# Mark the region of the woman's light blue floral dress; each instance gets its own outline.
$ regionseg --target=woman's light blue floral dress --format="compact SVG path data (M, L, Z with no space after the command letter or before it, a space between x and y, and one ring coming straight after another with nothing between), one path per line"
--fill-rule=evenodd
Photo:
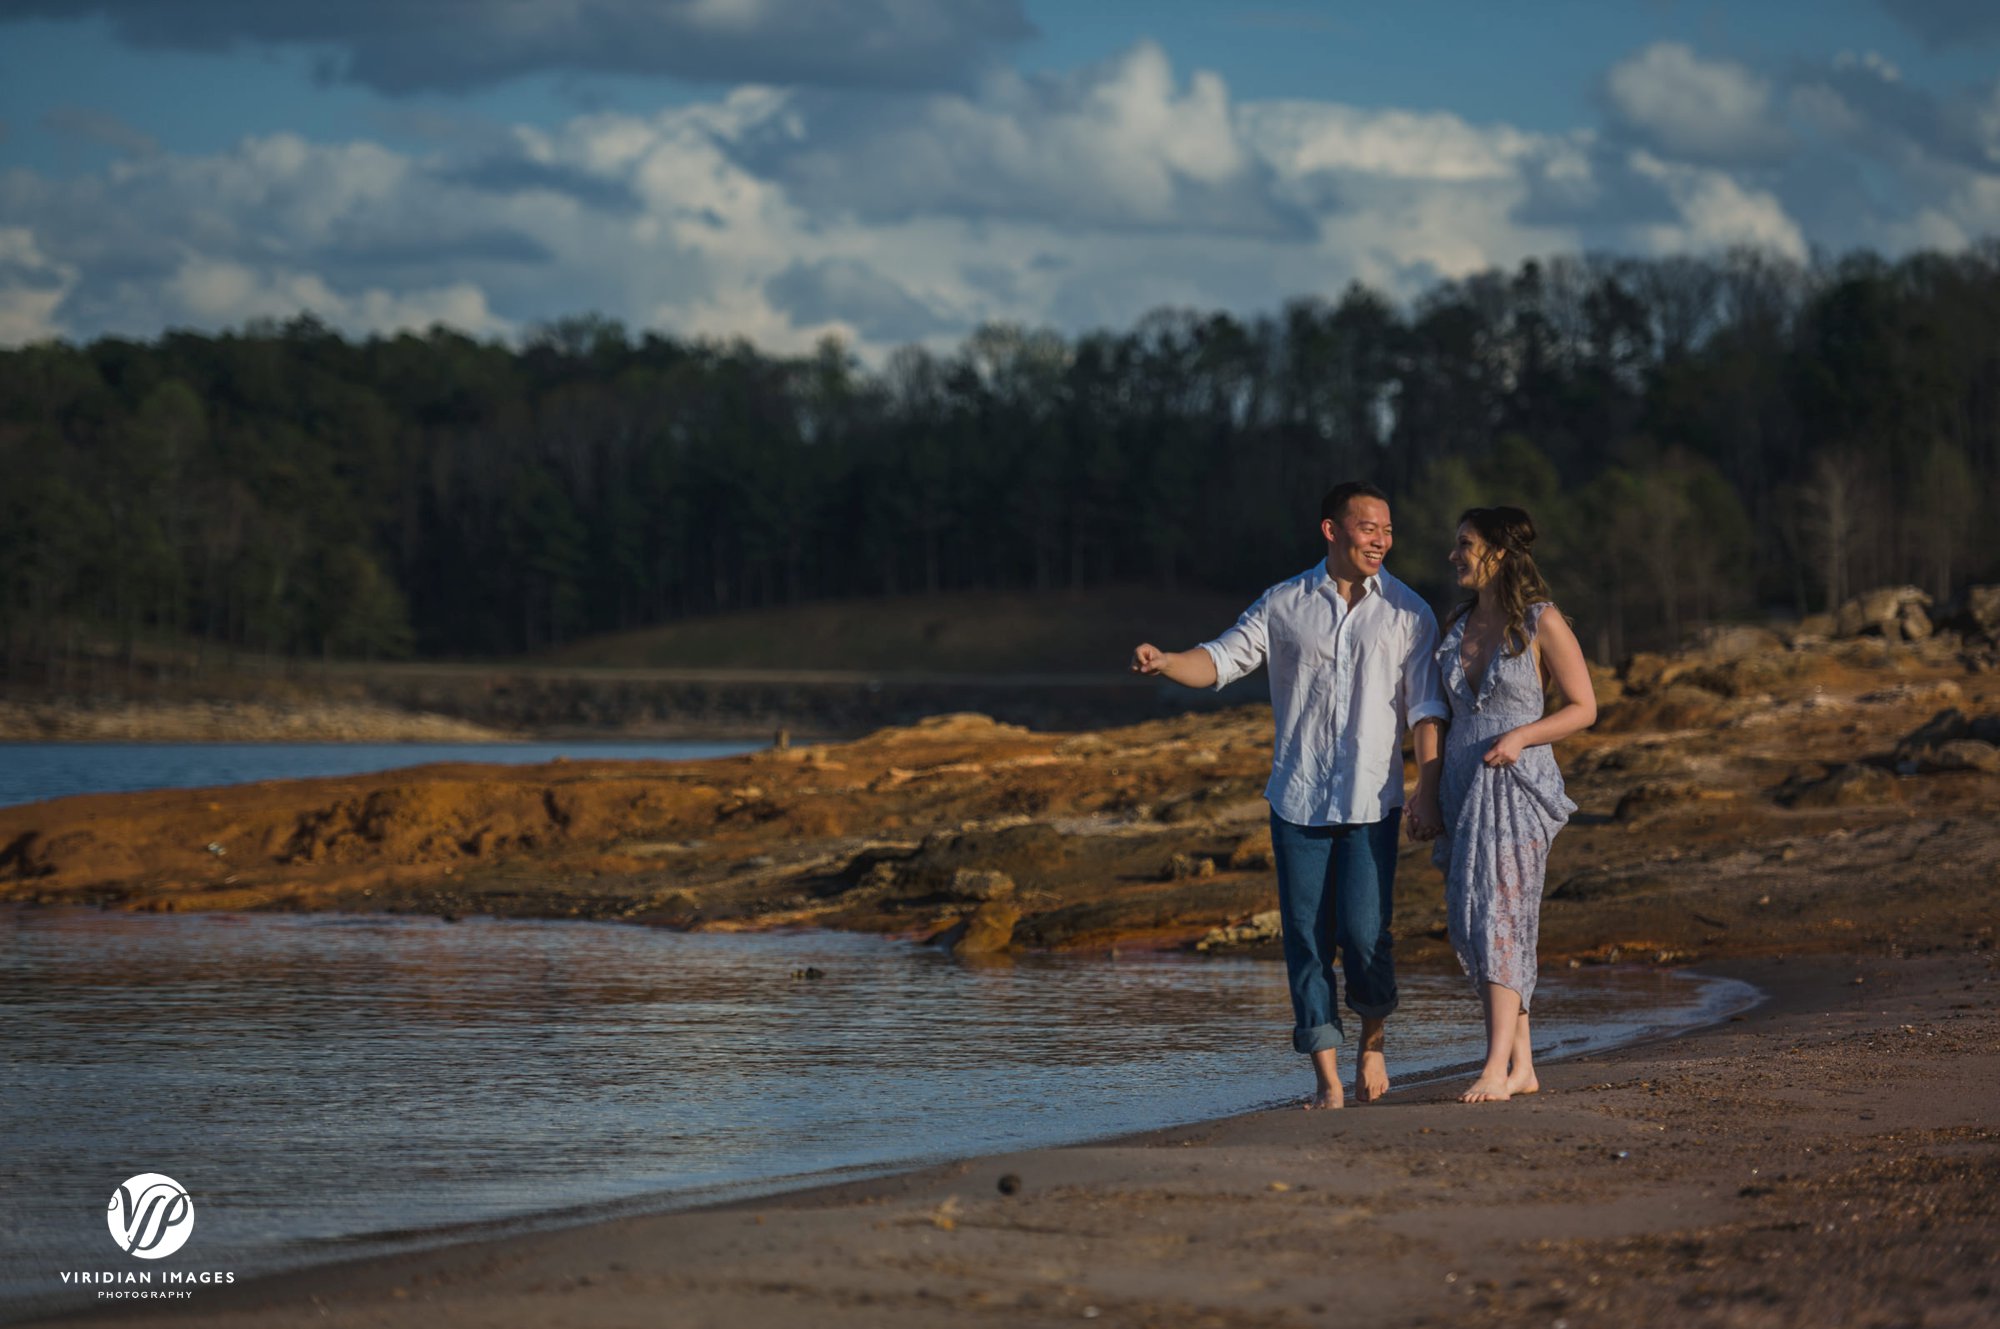
M1439 645L1439 666L1451 712L1443 757L1440 795L1445 832L1434 844L1433 858L1445 875L1449 936L1459 960L1477 988L1492 982L1518 991L1524 1011L1529 1007L1536 981L1539 913L1549 850L1554 837L1575 811L1550 746L1527 747L1513 766L1489 769L1481 760L1495 738L1543 716L1544 690L1532 649L1513 657L1498 650L1474 690L1460 656L1466 618L1461 617ZM1530 606L1523 626L1532 642L1547 601Z

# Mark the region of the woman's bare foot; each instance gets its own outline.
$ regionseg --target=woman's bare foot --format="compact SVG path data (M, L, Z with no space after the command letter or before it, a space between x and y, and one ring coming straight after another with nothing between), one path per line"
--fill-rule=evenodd
M1487 982L1483 991L1488 1039L1487 1055L1480 1075L1461 1095L1460 1102L1473 1103L1507 1101L1515 1091L1510 1068L1518 1065L1526 1070L1532 1082L1532 1065L1527 1045L1528 1022L1521 1008L1519 993L1501 984Z
M1532 1062L1532 1041L1530 1031L1530 1017L1524 1010L1516 1020L1513 1046L1508 1065L1507 1085L1510 1092L1515 1095L1533 1094L1538 1091L1539 1085Z

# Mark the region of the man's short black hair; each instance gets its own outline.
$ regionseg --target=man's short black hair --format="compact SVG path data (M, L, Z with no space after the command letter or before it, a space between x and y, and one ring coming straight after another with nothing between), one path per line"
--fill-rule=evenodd
M1348 481L1337 485L1326 493L1322 501L1321 510L1322 520L1341 520L1348 504L1354 497L1370 497L1386 503L1390 500L1388 494L1380 487L1367 481Z

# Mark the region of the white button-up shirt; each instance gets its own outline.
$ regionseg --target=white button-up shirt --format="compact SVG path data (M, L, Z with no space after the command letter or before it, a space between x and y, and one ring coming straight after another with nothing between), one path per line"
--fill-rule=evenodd
M1273 772L1265 794L1278 818L1298 825L1329 825L1377 822L1403 804L1402 734L1424 719L1449 719L1435 656L1439 632L1434 614L1421 597L1385 570L1365 579L1366 594L1350 609L1323 562L1269 589L1222 636L1201 645L1214 662L1219 689L1268 663L1275 728Z

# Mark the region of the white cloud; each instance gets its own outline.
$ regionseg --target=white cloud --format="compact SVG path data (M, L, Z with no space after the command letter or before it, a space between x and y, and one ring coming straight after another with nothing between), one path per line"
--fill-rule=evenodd
M156 138L104 111L72 106L58 106L40 116L40 125L59 137L93 143L124 155L145 156L157 152L160 146Z
M1869 51L1858 56L1850 51L1843 51L1834 58L1833 65L1836 70L1863 69L1888 82L1898 82L1902 79L1900 69L1877 52Z
M1967 116L1971 135L1986 163L2000 168L2000 82L1996 82L1983 96L1969 101L1967 107Z
M1265 157L1287 175L1304 175L1319 171L1349 171L1392 178L1454 182L1516 178L1523 159L1549 152L1556 140L1504 126L1477 127L1450 113L1371 110L1322 102L1288 100L1259 103L1245 108L1241 119Z
M75 269L51 261L41 251L31 231L21 227L0 227L0 346L22 345L59 336L61 329L54 315L76 279Z
M947 323L934 311L868 264L853 260L826 259L812 264L797 263L775 275L765 286L766 295L802 324L841 325L868 341L896 343L921 340L949 328Z
M1681 213L1679 222L1640 228L1654 253L1703 252L1738 246L1765 248L1801 262L1809 253L1804 233L1772 193L1745 186L1722 171L1662 161L1644 152L1634 152L1629 163L1636 174L1660 183Z
M207 327L234 326L259 318L283 319L306 312L329 325L356 333L388 333L443 324L477 336L499 335L512 330L489 309L483 291L464 281L441 287L394 292L376 287L339 294L318 274L284 270L258 270L227 260L191 258L163 284L164 306L180 314L169 321Z
M2000 177L1970 177L1944 197L1910 217L1881 225L1877 242L1894 252L1925 248L1956 252L1982 239L2000 236Z
M873 359L907 337L948 343L990 318L1064 329L1129 325L1160 304L1256 313L1299 295L1334 295L1355 278L1407 298L1433 281L1549 254L1601 251L1663 254L1753 244L1803 258L1810 242L1961 245L2000 226L1999 97L1940 106L1862 62L1798 75L1784 89L1758 87L1715 124L1776 123L1778 106L1798 130L1780 161L1722 161L1633 144L1631 124L1547 134L1435 112L1295 100L1240 104L1216 75L1178 77L1159 48L1142 43L1118 59L1060 76L994 75L969 93L890 98L746 87L652 115L604 114L418 152L276 134L203 155L158 153L62 180L19 169L0 174L0 342L113 332L150 337L166 326L220 327L307 310L356 333L447 323L490 334L589 310L679 335L743 336L774 352L803 351L832 331ZM1745 143L1716 129L1703 144Z
M1279 235L1308 233L1310 222L1280 204L1263 165L1245 143L1222 79L1198 72L1182 87L1160 47L1143 41L1117 59L1062 77L996 73L973 95L936 96L915 102L823 96L799 101L800 113L745 138L738 157L750 168L782 182L802 206L881 220L928 214L1011 220L1051 220L1079 226Z
M1437 277L1457 277L1494 265L1510 265L1534 253L1575 246L1579 233L1569 225L1548 225L1520 215L1535 180L1556 178L1588 183L1590 134L1549 135L1526 132L1507 125L1475 125L1449 113L1367 109L1327 103L1280 101L1245 106L1239 117L1251 142L1273 171L1280 193L1316 210L1318 240L1310 259L1322 274L1329 257L1338 255L1352 277L1400 294ZM1300 278L1320 288L1310 267L1294 263Z
M1704 162L1750 162L1771 160L1783 154L1791 143L1787 131L1772 115L1770 82L1746 67L1730 61L1704 59L1683 43L1660 41L1615 66L1605 78L1605 99L1616 118L1665 155Z

